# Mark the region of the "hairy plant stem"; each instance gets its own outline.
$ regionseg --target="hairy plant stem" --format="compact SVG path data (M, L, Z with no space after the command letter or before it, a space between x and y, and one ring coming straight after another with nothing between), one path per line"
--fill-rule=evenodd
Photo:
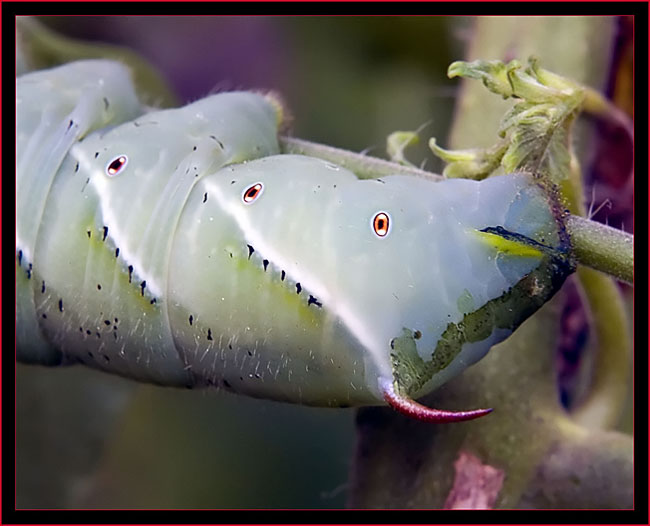
M577 261L596 270L604 272L628 284L634 284L634 239L633 235L576 215L570 215L567 220L567 229L571 235L573 251Z
M433 180L442 180L443 176L410 166L400 164L354 152L296 138L286 137L279 137L282 153L289 154L298 154L311 156L335 163L353 172L361 179L377 178L382 176L395 174L406 175L412 175Z
M633 283L634 260L633 255L633 236L629 234L575 215L570 215L566 222L567 229L571 237L577 262L610 275L622 281ZM295 138L281 137L280 142L283 154L302 154L312 156L335 163L353 171L360 178L375 178L391 174L412 175L438 181L443 179L442 176L416 168L353 152Z

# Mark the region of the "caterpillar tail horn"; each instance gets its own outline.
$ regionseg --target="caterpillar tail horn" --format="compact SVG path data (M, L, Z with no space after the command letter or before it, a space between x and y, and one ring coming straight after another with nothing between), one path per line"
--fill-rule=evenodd
M405 415L424 422L441 423L459 422L476 419L492 412L492 408L471 410L467 411L449 411L426 407L405 395L396 392L392 381L384 379L381 383L384 399L392 408Z

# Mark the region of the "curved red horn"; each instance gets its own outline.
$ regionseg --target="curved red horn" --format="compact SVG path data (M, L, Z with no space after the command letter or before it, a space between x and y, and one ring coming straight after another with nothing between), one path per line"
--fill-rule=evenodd
M380 383L383 393L384 398L389 405L402 414L421 421L437 423L459 422L479 418L491 412L492 408L456 412L436 409L427 407L415 401L407 396L399 394L396 392L392 381L383 379Z

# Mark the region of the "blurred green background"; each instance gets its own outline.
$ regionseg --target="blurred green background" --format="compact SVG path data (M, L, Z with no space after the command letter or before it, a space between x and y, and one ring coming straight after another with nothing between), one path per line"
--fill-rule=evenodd
M460 17L236 17L161 17L52 17L39 19L61 33L91 42L110 42L134 50L160 71L184 104L214 92L237 89L272 90L280 94L293 117L292 131L295 136L359 151L371 148L374 154L383 155L386 135L397 129L415 129L430 121L425 133L445 140L458 82L447 79L445 70L451 61L462 58L466 39L471 33L472 19ZM423 146L418 157L433 159Z

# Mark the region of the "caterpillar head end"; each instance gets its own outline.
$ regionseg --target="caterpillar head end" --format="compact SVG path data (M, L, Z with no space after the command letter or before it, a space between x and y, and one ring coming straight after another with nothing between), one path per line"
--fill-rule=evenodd
M459 422L479 418L493 411L491 408L456 412L436 409L427 407L419 403L405 395L396 392L393 382L387 379L382 379L380 383L384 399L392 408L405 415L424 422L440 423Z

